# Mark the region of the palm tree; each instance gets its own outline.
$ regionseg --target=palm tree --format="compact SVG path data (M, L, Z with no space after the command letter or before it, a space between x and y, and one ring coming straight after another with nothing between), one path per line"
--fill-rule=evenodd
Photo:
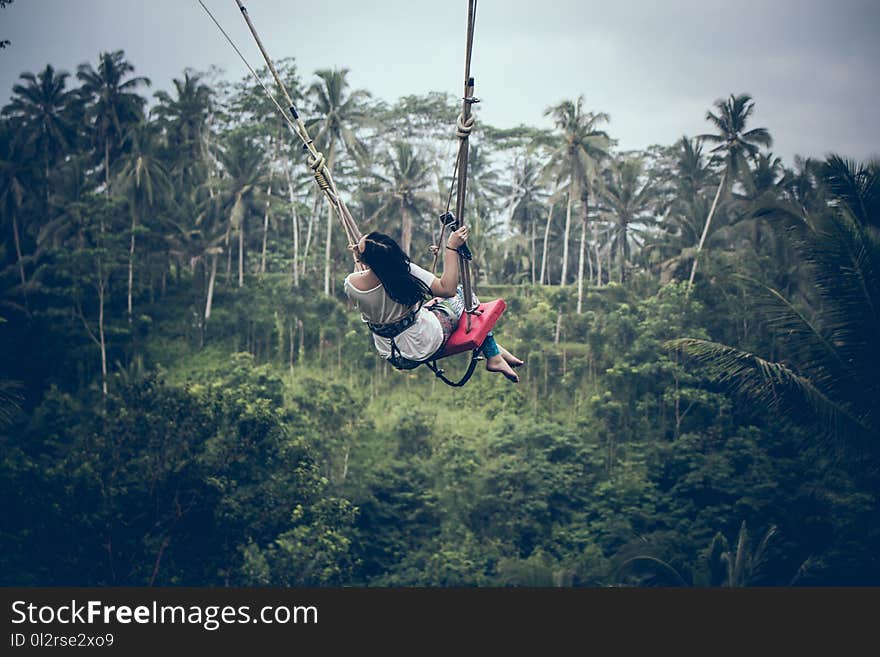
M51 287L59 284L58 271L64 271L63 295L71 301L76 315L81 321L86 333L99 349L103 396L108 394L108 334L106 322L106 310L110 297L112 276L121 266L121 231L105 230L106 226L120 216L117 199L93 193L93 182L89 178L88 171L91 166L88 153L69 158L52 172L48 219L41 227L37 240L37 255L49 254L50 266L39 267L33 277L43 277L43 284ZM94 329L86 315L96 302L97 308ZM87 291L91 287L97 296L90 300Z
M783 198L785 191L785 170L780 159L771 153L758 154L754 161L754 166L747 175L741 176L742 192L732 192L732 210L739 211L739 216L735 216L729 228L731 233L747 234L753 247L757 252L764 247L764 239L767 234L765 227L766 218L756 211ZM772 249L774 259L783 257L778 249Z
M696 243L699 238L702 220L707 214L710 205L703 192L712 182L713 173L703 152L703 145L699 138L693 139L683 136L670 149L660 174L661 180L660 195L658 199L658 214L662 217L658 222L660 232L642 249L642 255L647 256L650 262L659 267L661 284L676 277L685 264L691 262Z
M153 112L165 131L170 151L174 155L171 169L179 186L190 188L198 185L206 175L207 124L212 108L212 89L201 81L201 76L185 70L183 79L173 79L175 98L163 90L155 93L158 103Z
M22 287L21 291L27 308L26 277L21 242L21 234L18 220L20 211L23 205L28 187L27 178L30 172L28 164L28 158L23 146L18 143L9 125L5 123L0 130L0 217L11 223L17 263Z
M493 164L488 147L472 143L469 147L468 164L468 182L464 221L469 225L471 233L469 244L474 259L471 264L475 280L488 279L492 262L489 256L491 243L487 241L498 229L498 222L492 220L497 217L498 201L505 193L507 187L501 182L499 170Z
M600 161L607 157L613 142L607 133L596 128L597 124L611 120L606 113L585 112L583 108L584 98L580 95L576 102L566 101L545 110L545 115L552 115L561 134L561 142L548 161L548 166L557 171L560 178L568 181L568 197L563 245L563 255L561 284L565 285L567 281L568 253L572 206L578 198L582 203L581 246L579 251L578 296L578 309L581 307L583 287L583 270L589 210L589 196L599 176L598 169Z
M688 200L701 196L712 180L713 172L703 153L703 142L699 137L692 140L683 135L674 146L674 160L675 172L673 177L676 184L677 196L681 196Z
M131 215L130 244L128 267L128 287L127 306L128 322L132 322L132 304L136 239L137 230L145 213L155 209L170 193L171 186L168 174L164 165L158 155L158 137L154 127L144 123L130 127L126 138L131 148L121 159L122 167L118 175L121 191L126 195Z
M363 90L348 91L347 68L340 69L324 69L316 72L318 80L311 85L308 93L314 104L314 108L317 118L311 120L306 124L318 128L313 138L323 148L328 168L332 169L338 150L343 149L357 161L365 161L367 154L367 145L357 136L357 129L367 124L371 118L365 107L365 101L370 97L368 92ZM325 252L324 293L330 295L330 276L333 214L332 207L328 203L327 214L327 233Z
M63 71L56 72L50 64L36 76L32 73L24 73L19 77L24 83L13 85L13 96L9 104L3 108L3 115L10 117L18 138L28 145L37 156L42 166L43 182L47 198L49 191L48 182L51 168L73 147L76 137L76 126L72 115L74 92L65 90L68 73Z
M109 196L111 181L110 169L112 160L116 157L124 139L126 127L142 120L145 99L132 91L141 85L150 86L150 80L145 77L126 77L135 70L133 65L126 61L122 50L100 53L97 71L89 64L83 64L78 67L77 77L83 82L79 91L86 105L86 114L92 133L92 137L96 146L102 149L105 191Z
M550 284L550 278L548 266L548 261L550 238L551 228L553 221L553 216L555 207L561 197L565 192L565 188L560 186L558 178L548 200L549 206L547 213L547 218L545 224L542 249L542 257L540 275L538 280L541 285L545 284L545 278L548 285Z
M391 208L398 210L401 224L401 247L407 254L411 253L413 230L413 219L421 220L431 209L430 194L426 191L431 183L432 172L426 159L416 152L407 141L394 141L391 150L384 159L387 176L374 174L382 188L374 194L380 199L381 204L373 214L375 216ZM398 215L392 215L396 225Z
M820 175L824 185L832 195L835 205L846 208L861 225L874 230L880 230L880 161L875 160L864 163L858 163L833 154L822 165Z
M515 187L513 191L513 200L509 223L512 230L518 231L520 235L527 236L529 241L530 280L533 285L537 279L537 256L536 252L537 244L537 226L540 214L544 208L544 195L539 162L535 158L525 157L519 167Z
M772 204L760 213L774 221L774 225L785 231L812 285L804 291L804 301L799 303L769 285L760 286L769 320L786 335L785 358L773 361L728 345L689 338L674 340L667 344L709 365L717 380L731 384L734 390L752 397L771 410L789 411L786 417L795 422L805 420L803 408L812 409L830 436L844 437L864 448L859 439L877 436L880 429L880 353L875 344L880 331L880 236L870 227L876 224L880 206L864 194L865 190L875 189L879 170L875 163L864 168L849 162L845 178L854 181L858 170L873 171L874 180L837 190L831 199L835 207L806 217L786 205ZM833 190L841 159L833 157L826 162L825 185ZM876 442L868 443L875 450Z
M291 218L292 238L292 280L294 287L299 287L301 274L304 270L303 264L304 260L300 245L302 241L301 237L300 216L298 211L299 201L296 191L309 187L310 182L309 178L302 169L294 170L291 164L291 157L282 153L282 169L285 181Z
M37 239L38 252L54 249L76 251L85 249L87 245L87 235L89 219L86 207L83 201L91 189L87 173L88 168L87 155L82 154L71 158L53 171L50 183L52 191L50 197L48 219L41 227Z
M16 415L21 411L24 398L22 392L24 387L21 382L4 378L0 378L0 430L4 430L11 425ZM6 322L4 318L0 317L0 323Z
M220 159L226 175L222 182L221 192L215 200L228 213L229 231L238 232L238 287L244 287L244 277L245 226L248 215L257 211L262 200L259 190L267 178L266 164L262 150L242 131L232 132L228 139L225 150L220 152Z
M618 255L619 278L620 284L626 281L626 264L629 260L631 251L630 242L644 233L643 229L633 228L633 225L646 226L654 222L651 214L652 204L656 196L654 181L644 175L644 163L639 157L623 157L614 161L611 166L605 173L605 183L601 192L602 212L613 224L610 247Z
M200 326L204 329L210 319L217 272L218 258L223 252L223 244L228 242L229 230L228 210L221 201L223 194L218 194L213 198L207 198L200 202L193 195L184 190L179 192L171 205L171 211L164 222L164 241L167 245L169 255L175 259L178 271L188 264L195 275L199 264L204 265L206 278L204 310L200 313L203 318ZM197 283L198 277L194 275L193 280Z
M640 585L669 586L683 587L688 586L700 586L740 588L758 584L768 560L768 551L773 540L778 534L778 528L773 524L766 530L758 544L752 547L746 522L742 521L734 549L721 531L715 534L708 547L699 557L692 573L685 569L681 570L661 558L648 554L641 554L626 559L618 568L618 575L634 576ZM787 585L793 585L816 564L812 558L807 558Z
M785 169L785 175L782 185L782 198L793 206L804 217L813 212L819 211L824 203L818 181L820 175L821 162L808 158L796 156L794 169Z
M711 111L707 112L706 119L715 126L718 134L703 134L699 138L710 143L718 144L711 152L723 157L724 165L722 175L695 253L687 288L689 294L693 283L700 255L720 198L728 184L735 180L738 174L748 170L747 157L755 157L759 151L759 145L770 147L773 139L765 128L758 128L746 131L746 124L754 109L754 102L748 94L743 94L736 96L732 95L726 100L719 100L714 104L718 109L717 115Z

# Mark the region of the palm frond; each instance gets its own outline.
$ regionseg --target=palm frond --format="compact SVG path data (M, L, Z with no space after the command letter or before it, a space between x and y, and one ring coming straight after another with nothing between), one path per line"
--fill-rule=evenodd
M742 521L738 536L736 550L731 564L732 568L729 585L734 586L740 586L745 584L748 574L748 556L748 534L746 522Z
M843 204L862 225L872 224L876 227L880 227L880 166L876 161L863 164L832 154L827 158L820 171L821 178L839 205Z
M722 384L732 387L735 392L751 398L765 405L772 411L784 406L793 411L792 417L799 417L797 411L803 410L804 406L812 410L823 426L828 436L858 438L871 433L871 428L849 410L828 396L810 380L781 363L769 361L751 353L719 343L693 338L681 338L665 342L666 348L682 353L708 366L710 377Z
M21 405L24 399L23 393L24 387L20 382L6 379L0 379L0 429L10 425L16 415L21 409Z
M775 203L760 207L754 214L765 217L797 254L802 272L809 276L813 310L800 309L776 290L745 276L739 278L752 284L759 301L775 326L786 333L786 346L800 351L803 373L809 376L831 396L839 399L876 400L879 393L880 353L875 347L880 319L880 245L867 228L856 220L846 208L818 216L805 217L797 207L789 203ZM859 415L872 425L877 424L868 417L878 413L877 401L869 401L861 405Z
M675 586L689 586L689 584L681 574L672 565L661 559L648 555L639 555L628 559L623 562L618 569L618 577L631 569L637 572L642 578L643 583L647 577L652 581L666 581L670 582ZM664 574L669 580L663 580Z
M718 532L714 536L704 557L709 578L709 585L714 586L719 586L724 584L729 578L729 573L726 566L724 557L729 551L729 546L726 538L722 533Z

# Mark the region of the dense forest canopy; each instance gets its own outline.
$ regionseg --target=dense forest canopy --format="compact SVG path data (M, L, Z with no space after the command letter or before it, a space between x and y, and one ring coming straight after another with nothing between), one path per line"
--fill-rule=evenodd
M0 433L5 510L0 526L4 585L276 585L525 586L879 584L878 432L880 417L880 187L877 161L857 162L837 154L785 163L772 152L772 126L753 125L754 98L737 91L706 108L706 133L632 152L618 149L610 117L580 95L547 106L554 128L496 129L477 118L471 140L466 207L477 293L509 303L496 333L527 362L517 387L481 372L462 390L447 389L426 371L395 372L376 356L360 318L343 296L340 282L353 265L342 230L313 181L299 145L253 80L229 83L186 69L168 91L155 92L121 50L67 72L50 66L21 76L0 119L0 336ZM290 58L277 66L362 230L380 230L404 241L414 260L428 266L450 190L459 100L441 92L383 102L350 85L346 68L303 74Z

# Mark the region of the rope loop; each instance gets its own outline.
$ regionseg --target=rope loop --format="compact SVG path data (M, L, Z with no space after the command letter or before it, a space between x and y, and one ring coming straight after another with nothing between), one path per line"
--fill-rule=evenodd
M465 121L463 114L459 114L456 126L456 134L459 139L464 140L468 138L473 128L475 121L475 117L472 115Z

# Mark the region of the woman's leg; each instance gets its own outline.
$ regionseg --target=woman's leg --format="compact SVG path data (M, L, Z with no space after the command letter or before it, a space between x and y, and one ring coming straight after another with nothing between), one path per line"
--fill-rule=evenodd
M519 383L519 378L502 354L501 349L490 331L480 350L486 358L486 369L491 372L500 372L509 380L514 383Z
M498 355L501 353L501 349L495 340L491 330L487 335L487 336L481 348L483 354L487 359Z
M443 301L455 314L459 321L465 310L464 295L462 285L458 285L457 290L455 295L443 300ZM475 304L480 303L474 294L473 299Z
M523 362L513 356L505 349L497 344L490 330L481 348L482 353L486 359L486 370L493 372L500 372L513 383L518 383L519 378L510 365L519 366ZM463 288L459 285L455 296L445 300L454 311L459 321L465 310ZM475 294L473 300L475 305L480 302ZM508 361L508 357L513 359L512 363Z
M500 344L497 346L502 356L508 364L515 368L519 367L524 365L524 361L515 356Z
M481 349L485 357L489 358L499 354L509 364L513 367L519 367L525 362L515 356L495 340L492 332L490 331Z

